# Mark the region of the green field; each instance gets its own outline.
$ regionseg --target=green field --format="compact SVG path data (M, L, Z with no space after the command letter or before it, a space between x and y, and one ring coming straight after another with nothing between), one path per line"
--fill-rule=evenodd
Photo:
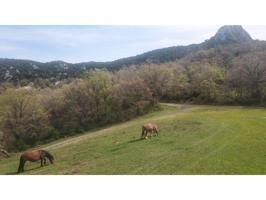
M160 110L132 120L127 122L107 127L78 136L61 140L39 147L49 150L55 157L55 164L46 166L41 168L39 162L35 163L26 162L24 174L266 174L266 109L262 108L247 107L211 106L199 106L168 105L164 104ZM139 140L141 125L147 122L153 122L157 123L160 129L160 133L158 137L155 136L150 139L144 140ZM10 159L0 160L0 174L12 174L17 171L19 156L21 154L13 154Z

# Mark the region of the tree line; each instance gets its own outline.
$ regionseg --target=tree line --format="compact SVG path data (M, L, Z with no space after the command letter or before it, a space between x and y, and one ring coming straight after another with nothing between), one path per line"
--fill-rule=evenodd
M0 103L2 111L1 117L2 129L2 145L7 149L12 151L25 149L44 141L52 140L69 135L80 133L87 130L108 124L128 120L134 117L148 112L156 106L156 102L153 97L151 90L147 87L142 79L129 79L120 72L114 73L103 70L93 70L81 79L77 79L69 83L57 88L47 88L43 89L37 88L22 87L18 88L8 88L1 94Z

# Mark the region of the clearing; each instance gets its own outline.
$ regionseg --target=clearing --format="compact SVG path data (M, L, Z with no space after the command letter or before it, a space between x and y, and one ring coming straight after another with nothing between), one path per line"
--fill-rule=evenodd
M158 111L139 117L130 121L89 132L82 135L60 140L38 147L49 150L55 157L55 164L46 166L41 168L39 163L33 163L27 162L25 166L25 174L137 174L266 174L266 109L253 107L229 106L207 106L168 104L162 104L162 109ZM20 154L12 154L11 158L0 161L0 174L14 174L17 170ZM154 122L158 124L160 131L158 138L155 136L147 140L139 140L142 125L148 122Z

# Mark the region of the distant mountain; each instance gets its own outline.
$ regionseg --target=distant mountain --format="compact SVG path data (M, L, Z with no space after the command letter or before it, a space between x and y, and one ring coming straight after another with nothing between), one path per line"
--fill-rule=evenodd
M119 67L123 65L137 64L145 62L153 62L158 63L162 62L173 61L181 58L193 52L200 50L204 50L222 45L231 44L252 42L253 40L249 34L241 26L237 25L227 26L222 26L217 32L214 36L200 44L194 44L186 46L176 46L165 48L155 50L148 52L136 56L120 59L110 63L115 67Z
M225 26L221 27L218 31L208 42L212 42L218 44L230 43L234 42L239 43L244 42L248 42L252 41L252 39L248 32L245 31L242 26L236 25L232 26Z
M233 26L222 26L213 37L199 44L193 44L186 46L176 46L154 50L135 56L120 59L110 62L88 62L72 64L61 61L56 61L44 63L29 60L7 59L0 59L0 82L11 82L17 84L21 84L24 80L24 84L41 79L47 79L51 82L55 82L59 80L80 77L84 73L93 68L107 68L113 70L115 70L126 66L143 64L147 62L152 63L160 63L178 60L196 52L213 48L217 48L221 46L227 45L254 44L259 42L252 39L250 35L241 26L235 25ZM262 44L265 45L264 41Z

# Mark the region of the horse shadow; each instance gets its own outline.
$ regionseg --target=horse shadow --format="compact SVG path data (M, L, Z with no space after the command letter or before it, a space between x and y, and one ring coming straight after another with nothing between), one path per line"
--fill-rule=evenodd
M40 166L38 166L36 167L25 170L24 171L24 172L19 173L15 172L11 172L4 174L7 175L22 175L26 172L32 171L43 167Z
M10 173L5 173L5 175L18 175L18 173L16 172L8 172Z
M126 145L129 144L130 144L142 141L144 139L139 138L138 139L134 139L123 143L121 143L115 148L111 149L111 152L115 152L122 149L126 148Z
M126 144L134 143L138 142L143 141L143 138L136 138L138 139L134 139L126 142Z

